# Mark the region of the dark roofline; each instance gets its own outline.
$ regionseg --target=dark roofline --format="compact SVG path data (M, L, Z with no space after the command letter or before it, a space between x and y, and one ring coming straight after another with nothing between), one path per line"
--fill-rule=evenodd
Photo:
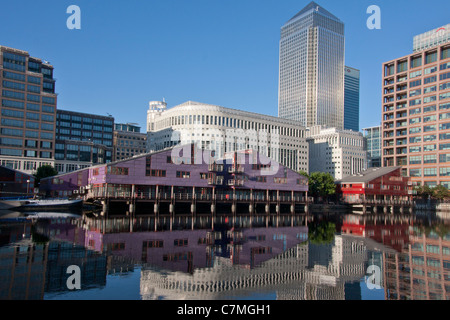
M347 183L359 183L357 182L365 183L373 180L390 173L402 168L399 166L395 167L390 167L374 168L370 168L356 175L345 177L335 182L338 184Z

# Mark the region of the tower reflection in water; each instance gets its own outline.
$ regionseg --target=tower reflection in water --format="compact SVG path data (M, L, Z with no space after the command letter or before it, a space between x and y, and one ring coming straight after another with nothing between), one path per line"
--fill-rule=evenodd
M242 216L226 217L196 216L117 218L84 218L73 220L39 220L35 222L18 222L14 225L2 223L2 244L0 248L1 274L0 290L2 299L41 299L59 292L68 293L66 282L69 275L64 272L69 265L80 265L82 273L82 290L107 287L108 277L113 275L140 272L140 299L206 299L210 300L251 298L259 295L268 299L315 300L370 299L375 291L382 299L447 299L449 286L450 233L445 222L425 220L406 216L311 215L307 216ZM377 266L380 271L380 290L369 290L366 282L368 266Z

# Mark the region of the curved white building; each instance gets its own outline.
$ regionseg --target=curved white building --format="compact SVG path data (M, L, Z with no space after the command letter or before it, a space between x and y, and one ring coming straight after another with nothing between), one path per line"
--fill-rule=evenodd
M305 134L305 129L299 122L266 115L249 112L196 102L189 101L169 109L163 108L152 108L154 103L150 105L147 124L148 132L147 148L149 152L156 151L178 144L196 143L204 149L215 151L218 158L229 152L252 149L282 164L295 171L308 171L308 145Z

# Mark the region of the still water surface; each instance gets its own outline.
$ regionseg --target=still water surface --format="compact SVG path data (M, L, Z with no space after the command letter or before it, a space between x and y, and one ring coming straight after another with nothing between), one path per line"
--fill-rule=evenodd
M0 299L26 300L182 300L392 300L403 299L426 300L448 299L450 295L450 220L434 213L396 216L384 215L348 215L328 214L302 216L180 216L172 217L104 218L85 215L55 215L43 214L33 218L0 216ZM68 282L74 279L68 270L69 266L79 266L81 289L70 290Z

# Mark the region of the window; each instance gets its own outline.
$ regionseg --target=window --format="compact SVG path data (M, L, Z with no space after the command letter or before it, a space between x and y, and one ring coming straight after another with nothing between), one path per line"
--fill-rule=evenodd
M42 97L42 103L54 105L55 103L55 98L51 97L44 97L46 96Z
M16 156L22 156L22 150L18 149L14 149L0 148L0 153L1 155Z
M39 86L32 85L28 85L27 87L27 91L30 92L36 93L40 93L40 91L41 91Z
M450 161L450 154L440 154L439 157L439 162L442 163L449 163Z
M54 113L55 111L55 107L51 106L42 105L42 112L50 113Z
M424 105L426 103L428 103L436 101L436 96L428 96L430 97L425 97L423 100Z
M427 64L432 63L437 61L437 50L436 52L432 52L428 53L425 54L425 64Z
M430 116L424 116L424 119L423 117L424 123L426 122L435 121L436 121L436 115L432 115Z
M151 176L154 177L166 177L166 170L151 170Z
M8 98L16 99L20 100L24 100L25 98L25 94L20 92L11 91L7 90L2 90L2 96Z
M20 111L5 109L4 108L1 112L2 116L4 116L16 118L23 118L24 116L24 112Z
M6 88L17 90L25 91L25 84L14 82L4 80L3 82L3 86Z
M437 176L437 169L435 168L424 168L424 177Z
M410 176L413 177L421 177L422 175L422 170L420 169L410 169Z
M450 133L444 133L439 135L439 140L446 140L450 139Z
M107 170L108 175L109 174L116 175L128 175L129 173L129 168L115 167L113 167L109 166Z
M424 107L423 109L424 113L426 113L436 111L436 105L432 105L430 106Z
M408 67L408 65L407 61L400 61L402 62L398 62L397 67L397 73L398 73L402 72L407 71Z
M437 163L437 157L434 153L434 155L424 155L424 164L432 164Z
M189 179L190 177L190 172L182 171L177 171L176 173L176 177L178 178Z
M7 79L11 79L12 80L25 82L26 80L25 75L12 72L4 71L3 72L3 77Z
M20 128L23 127L24 123L24 122L20 120L16 120L3 118L1 120L1 124L5 126L20 127Z
M188 239L175 239L174 242L174 246L179 247L184 247L188 246Z
M424 79L424 84L432 83L437 81L437 76L430 76L432 77L428 77Z
M21 147L23 146L23 141L22 139L6 138L0 138L0 145L6 146Z
M424 146L424 150L423 148L424 152L436 151L434 150L436 150L436 146L435 144L433 145L428 145Z
M450 167L441 167L440 170L440 176L450 176Z
M40 96L32 94L27 94L27 100L33 102L38 102L39 104L40 100Z
M436 125L430 125L428 126L424 126L424 132L426 132L435 131L436 129Z
M437 66L433 66L435 67L432 67L424 69L424 73L425 75L436 72L437 70Z
M450 92L445 92L447 93L443 93L439 95L439 100L443 100L448 99L450 98Z
M442 74L439 76L440 80L443 80L450 79L450 72Z
M421 164L422 162L422 157L420 156L411 156L410 159L409 163L412 164Z
M411 60L411 65L410 63L411 69L413 68L420 67L422 64L422 56L418 56L416 57L412 57Z
M444 104L440 104L439 109L440 110L446 110L450 108L450 103L442 103Z

